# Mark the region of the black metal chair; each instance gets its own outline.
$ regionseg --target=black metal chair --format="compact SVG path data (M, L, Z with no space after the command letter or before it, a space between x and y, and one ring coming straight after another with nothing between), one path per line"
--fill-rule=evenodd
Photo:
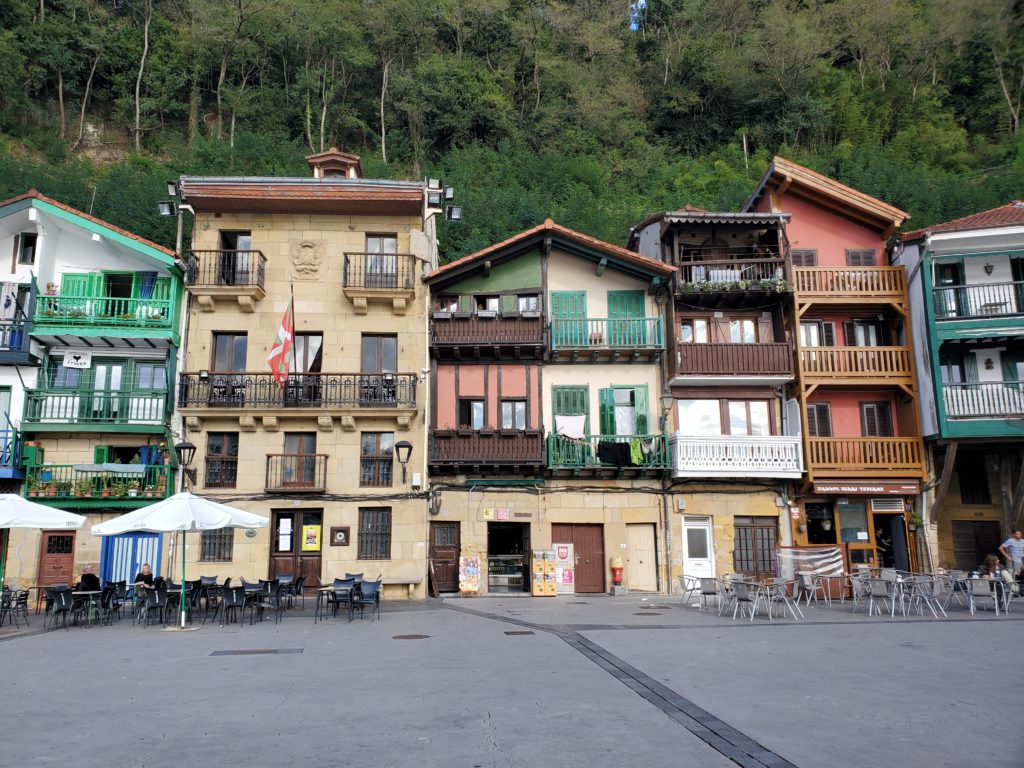
M2 627L5 620L8 620L17 627L17 621L14 613L15 597L14 593L8 588L4 587L0 593L0 627Z
M294 606L296 598L297 599L302 601L302 606L304 609L304 590L305 576L300 576L290 585L289 597L289 601L292 606Z
M381 591L381 581L363 581L355 591L353 597L353 611L358 608L361 620L364 614L364 610L369 607L371 614L371 622L374 618L374 612L379 619L380 613Z
M63 615L64 628L68 629L68 618L76 618L82 607L74 599L69 589L65 587L47 587L47 613L49 617L49 625L51 629L55 626L58 615Z
M19 590L14 593L14 606L12 610L16 622L19 615L23 616L25 620L26 626L29 626L29 611L28 607L29 595L29 590Z
M244 611L247 601L247 596L244 587L222 587L220 604L221 618L220 626L224 626L230 623L233 615L237 623L242 624L244 617Z
M165 623L166 619L166 612L168 605L168 588L166 584L162 584L161 586L145 590L143 609L141 620L142 626L148 626L155 616L159 615L160 623Z
M363 581L364 573L360 573L356 574L346 572L345 577L343 577L347 580L351 579L357 584Z
M116 598L117 588L115 584L109 584L102 588L99 605L104 624L110 624L114 616L119 616L119 605Z
M332 608L332 617L336 617L339 607L345 606L351 620L353 593L355 589L355 581L352 579L335 579L332 592L328 593L327 598L328 607Z

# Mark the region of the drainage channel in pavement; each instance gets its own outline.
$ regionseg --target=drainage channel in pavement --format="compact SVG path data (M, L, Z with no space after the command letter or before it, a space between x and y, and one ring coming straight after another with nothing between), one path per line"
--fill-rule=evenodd
M635 693L646 700L709 746L735 763L746 768L797 768L794 764L716 717L670 688L650 677L605 649L574 631L563 631L511 618L462 607L447 605L449 609L482 618L496 620L556 635L572 648L583 655Z
M241 649L212 651L208 656L264 655L289 654L301 654L305 650L302 648L281 648L279 649Z

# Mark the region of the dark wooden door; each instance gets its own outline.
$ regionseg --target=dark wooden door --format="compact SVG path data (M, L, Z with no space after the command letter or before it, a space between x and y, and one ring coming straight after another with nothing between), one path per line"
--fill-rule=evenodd
M574 545L575 561L575 571L574 576L576 593L600 593L605 591L605 578L603 536L603 526L599 524L552 524L552 543L570 543Z
M314 585L321 575L322 517L322 510L303 510L299 511L272 511L272 517L269 578L274 579L282 576L305 577L305 584ZM314 527L316 531L315 543L313 539Z
M433 575L437 592L458 592L458 569L460 550L460 522L450 522L430 521L430 545L429 556L433 563Z
M1002 540L1000 533L1000 524L995 521L971 521L953 520L952 529L955 563L956 568L967 571L971 571L977 568L988 554L998 554L998 549Z
M61 584L72 584L74 580L74 554L75 532L43 532L42 539L39 569L38 583L42 585Z

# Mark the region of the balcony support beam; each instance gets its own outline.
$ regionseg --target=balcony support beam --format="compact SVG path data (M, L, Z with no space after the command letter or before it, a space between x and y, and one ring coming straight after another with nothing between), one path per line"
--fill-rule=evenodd
M959 443L955 441L948 444L943 469L937 489L935 498L931 509L930 520L933 524L937 522L945 497L948 491L953 469L954 467Z

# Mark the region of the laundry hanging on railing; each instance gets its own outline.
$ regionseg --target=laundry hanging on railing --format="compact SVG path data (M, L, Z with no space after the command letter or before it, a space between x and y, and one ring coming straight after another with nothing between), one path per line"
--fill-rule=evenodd
M583 439L586 419L586 415L555 415L556 434L562 436L574 439Z
M9 321L17 319L17 315L18 309L17 300L19 284L15 282L4 282L0 284L0 321Z

